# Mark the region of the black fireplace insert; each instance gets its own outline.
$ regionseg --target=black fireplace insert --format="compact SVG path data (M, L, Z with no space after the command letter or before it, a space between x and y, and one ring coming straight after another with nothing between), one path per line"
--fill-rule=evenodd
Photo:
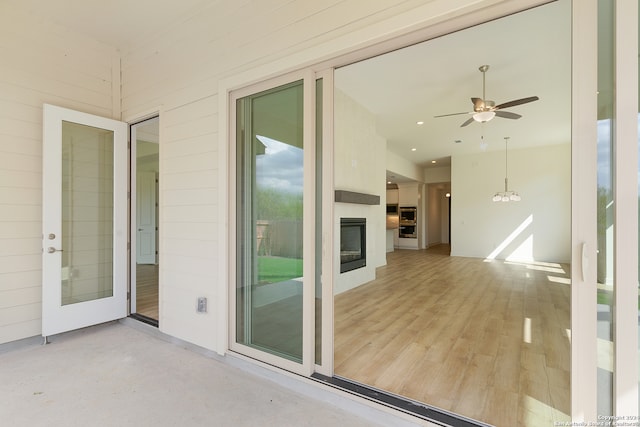
M341 226L340 241L340 272L342 273L360 268L366 266L366 218L341 218L340 222Z

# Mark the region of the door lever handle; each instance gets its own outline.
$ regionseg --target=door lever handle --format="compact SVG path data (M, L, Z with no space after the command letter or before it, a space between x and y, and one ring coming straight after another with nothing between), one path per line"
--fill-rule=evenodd
M57 249L53 247L48 247L47 250L48 253L62 252L64 250L60 249Z

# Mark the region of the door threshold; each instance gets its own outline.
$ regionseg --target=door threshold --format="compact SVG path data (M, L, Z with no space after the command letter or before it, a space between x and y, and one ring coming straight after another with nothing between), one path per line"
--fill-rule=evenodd
M158 320L149 317L138 313L131 313L129 317L130 317L136 320L152 326L158 328L159 324Z
M337 376L331 377L316 373L313 373L312 378L334 387L368 399L443 426L462 427L491 427L491 425L456 414L396 395L389 393Z

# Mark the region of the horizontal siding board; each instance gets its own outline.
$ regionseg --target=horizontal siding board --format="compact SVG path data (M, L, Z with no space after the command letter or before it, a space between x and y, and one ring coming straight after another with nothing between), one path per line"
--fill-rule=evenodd
M204 289L209 289L213 292L215 288L217 273L213 268L202 268L194 271L171 271L163 270L164 288L164 296L163 300L167 302L171 301L166 291L170 289L174 290L179 289L185 290L189 289L195 292ZM175 262L179 260L169 255L166 262Z
M76 97L92 105L111 105L111 91L99 91L98 88L87 88L79 86L73 83L49 79L31 70L17 69L4 65L0 62L0 78L5 82L19 87L33 89L45 94L58 95L64 94L70 96Z
M31 204L26 205L10 204L6 201L0 202L2 213L0 217L0 222L5 223L22 224L31 222L38 223L42 221L42 208L40 204L33 205ZM0 235L0 239L5 236Z
M14 102L20 104L27 104L41 109L43 103L47 103L77 110L105 117L111 117L111 103L108 105L94 105L78 97L74 97L72 93L53 93L43 92L31 87L20 86L3 81L0 75L0 99Z
M162 262L172 266L172 271L176 273L188 273L198 275L205 277L209 276L209 272L213 273L213 277L215 277L215 269L211 267L211 264L202 261L206 259L205 257L185 256L181 254L173 254L165 253Z
M20 339L32 337L41 335L42 327L42 323L41 319L35 319L33 320L5 325L0 324L0 344L15 341Z
M195 170L179 173L167 174L163 175L163 190L176 190L198 188L218 188L218 172L211 169L206 169L204 170Z
M212 205L216 203L218 195L217 190L213 188L190 188L192 189L172 190L167 190L163 191L163 206L190 206L197 207L203 205Z
M217 95L210 95L198 100L171 110L164 112L161 124L163 128L167 128L186 123L204 116L208 116L215 113L217 114L218 104L218 99Z
M25 254L4 256L0 256L0 271L5 272L11 272L32 271L41 268L42 254L40 250L39 252L30 254ZM11 302L4 302L8 304Z
M6 173L11 175L10 179L11 179L15 182L7 181L0 181L0 186L4 186L9 185L17 187L34 187L31 185L26 185L16 182L16 178L25 177L27 176L22 174L31 174L34 176L42 174L42 157L35 155L30 155L12 152L12 151L7 152L1 149L0 150L0 169L6 170ZM11 150L11 147L2 147L10 150Z
M31 256L35 255L38 257L42 257L42 244L41 239L37 238L6 239L0 238L0 257L5 257L27 255Z
M10 204L29 205L41 205L42 191L41 189L24 188L14 187L15 186L8 187L0 186L0 205L6 203ZM0 214L0 220L4 217Z
M6 325L27 322L33 320L37 320L41 319L42 306L41 303L33 303L0 309L0 325Z
M4 309L23 305L40 303L42 299L42 292L40 286L36 286L34 287L27 287L19 289L14 289L2 291L0 293L0 309Z
M164 142L162 146L161 155L163 159L167 159L213 152L217 151L217 133L208 133L186 139L168 142Z
M199 206L196 210L191 206L167 206L163 207L163 212L162 217L164 222L174 222L185 221L197 223L203 223L207 222L216 224L219 219L219 205L205 205L203 206Z
M169 245L172 239L198 239L203 237L201 236L216 236L218 228L218 224L211 222L202 222L198 223L186 221L184 219L180 221L163 221L161 227L161 232L164 246ZM167 268L172 264L167 264L162 267ZM167 262L163 257L162 262Z
M41 285L42 279L42 270L29 270L31 271L9 272L4 272L0 273L0 291L19 289L27 287L37 287Z
M186 239L173 239L170 245L166 246L163 254L170 257L173 255L182 256L192 258L197 258L203 260L213 260L217 255L218 240Z
M167 159L163 158L164 164L164 173L170 174L191 171L202 171L212 169L212 166L217 164L217 153L213 151L209 152L205 152L197 154L191 154Z
M38 172L15 170L6 170L0 169L0 186L11 185L17 188L36 188L38 189L42 187L42 174Z
M40 239L42 236L42 221L0 221L0 235L4 239L27 239L36 238ZM0 273L6 271L4 270L0 269ZM39 268L39 265L35 268Z

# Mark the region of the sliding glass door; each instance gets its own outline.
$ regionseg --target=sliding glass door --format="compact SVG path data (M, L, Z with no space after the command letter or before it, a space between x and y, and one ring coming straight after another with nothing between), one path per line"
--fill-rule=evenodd
M264 85L236 93L231 106L235 111L235 148L234 152L235 176L235 202L234 217L235 263L234 310L231 348L238 351L297 372L311 373L313 329L305 326L313 323L315 275L315 178L315 136L313 99L315 95L315 80L302 77L282 84Z

